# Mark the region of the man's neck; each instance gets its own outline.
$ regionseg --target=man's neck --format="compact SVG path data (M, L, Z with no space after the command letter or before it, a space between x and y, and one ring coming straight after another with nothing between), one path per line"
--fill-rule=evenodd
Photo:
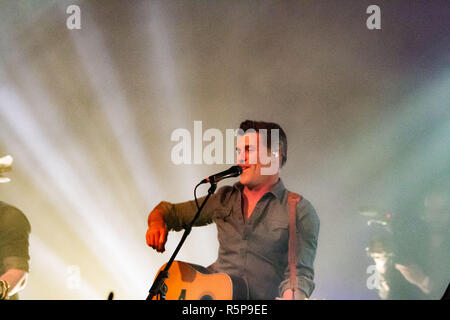
M272 176L264 183L260 185L251 187L245 185L243 190L244 194L250 202L251 201L257 201L265 194L270 191L273 186L278 182L279 178L278 174Z

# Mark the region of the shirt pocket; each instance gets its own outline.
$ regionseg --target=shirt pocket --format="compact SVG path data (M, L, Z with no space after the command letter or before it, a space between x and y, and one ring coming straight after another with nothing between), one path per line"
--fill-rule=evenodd
M254 238L253 245L253 249L257 251L259 255L265 257L265 261L270 261L271 264L275 266L277 270L284 266L286 256L288 248L288 221L268 219L258 228L257 237Z
M289 222L284 220L274 220L270 219L269 221L268 219L268 224L269 228L273 231L281 229L286 229L287 231L289 224Z
M231 216L232 210L227 208L222 208L218 209L215 209L214 214L214 220L218 220L229 221L231 220Z
M216 213L215 221L218 231L219 241L227 241L227 238L240 238L239 227L235 224L237 223L234 218L232 214L232 209L217 209L215 215Z
M288 237L289 233L288 232L289 224L287 220L268 220L267 226L268 230L268 240L272 243L268 246L275 250L280 250L284 251L284 247L287 245Z

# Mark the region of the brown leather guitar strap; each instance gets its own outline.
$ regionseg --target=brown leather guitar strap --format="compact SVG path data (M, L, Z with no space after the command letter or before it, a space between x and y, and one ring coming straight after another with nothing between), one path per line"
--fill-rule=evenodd
M289 235L288 260L290 272L290 287L292 291L292 299L295 300L295 293L297 280L296 279L296 232L296 205L301 199L301 195L288 191L288 201L290 209Z

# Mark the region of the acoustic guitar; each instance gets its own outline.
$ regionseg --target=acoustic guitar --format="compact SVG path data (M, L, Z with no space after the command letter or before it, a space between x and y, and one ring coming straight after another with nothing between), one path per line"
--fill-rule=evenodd
M174 261L169 270L169 277L165 280L166 300L248 300L248 288L245 281L241 278L228 275L224 273L212 273L204 267L197 265L180 261ZM162 265L157 274L164 269L166 265ZM156 295L153 300L160 299Z

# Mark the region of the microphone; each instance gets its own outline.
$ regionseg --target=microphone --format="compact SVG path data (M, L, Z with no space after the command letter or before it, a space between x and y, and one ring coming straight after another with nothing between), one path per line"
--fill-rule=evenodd
M224 171L210 176L207 178L203 179L200 183L201 184L209 182L212 183L216 183L222 180L223 179L240 176L239 175L243 172L241 167L236 165L237 166L233 166L227 170Z

